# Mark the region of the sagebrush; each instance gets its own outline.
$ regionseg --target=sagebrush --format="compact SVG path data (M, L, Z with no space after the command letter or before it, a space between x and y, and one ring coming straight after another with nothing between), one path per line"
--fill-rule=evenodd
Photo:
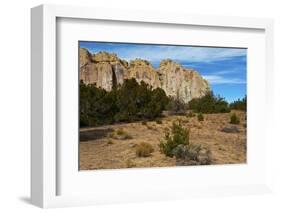
M179 144L188 145L189 143L189 138L190 130L183 127L180 121L176 122L175 121L172 125L171 130L166 132L165 135L164 141L161 141L159 145L161 153L165 154L166 156L173 157L173 149L175 149Z

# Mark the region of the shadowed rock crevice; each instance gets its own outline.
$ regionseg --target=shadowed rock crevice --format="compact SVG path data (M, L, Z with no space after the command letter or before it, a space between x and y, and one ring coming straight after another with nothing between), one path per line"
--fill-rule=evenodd
M117 83L116 70L114 67L114 65L112 65L112 88L116 88L117 87Z

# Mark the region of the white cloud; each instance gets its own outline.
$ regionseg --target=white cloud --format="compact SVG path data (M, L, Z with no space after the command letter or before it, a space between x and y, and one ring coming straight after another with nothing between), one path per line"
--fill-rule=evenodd
M246 81L238 78L227 78L222 76L216 75L203 75L203 79L204 77L209 83L214 84L246 84Z
M172 46L141 46L134 48L122 48L118 49L118 56L124 59L131 60L137 58L141 58L146 59L152 61L159 61L163 59L169 58L175 60L194 62L209 62L219 61L227 59L238 56L246 56L246 49L222 48L198 47L194 47Z

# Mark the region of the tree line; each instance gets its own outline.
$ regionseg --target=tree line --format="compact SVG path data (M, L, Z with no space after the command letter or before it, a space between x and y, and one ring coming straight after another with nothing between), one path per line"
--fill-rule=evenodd
M186 110L191 110L198 113L228 113L232 109L246 111L246 96L241 100L239 99L230 104L221 97L215 95L210 91L204 97L192 99L188 104L186 104L178 98L172 97L168 97L163 89L159 88L154 89L149 85L142 81L139 83L133 78L131 79L126 79L123 84L115 87L110 91L99 88L94 84L86 84L82 81L80 81L80 97L79 101L80 107L79 106L80 120L80 127L91 126L95 126L115 123L120 122L129 122L141 120L153 120L163 115L162 114L163 110L167 110L176 113L186 113Z
M154 89L143 81L139 84L134 78L131 79L126 79L123 84L109 91L99 88L92 84L87 85L83 83L83 81L80 82L80 126L94 126L106 124L111 124L117 122L129 122L146 119L154 119L160 116L170 100L166 95L163 89L159 88Z
M227 113L231 111L232 110L239 110L246 111L247 105L247 100L246 95L243 99L239 99L229 104L223 97L217 96L211 91L209 91L206 95L200 98L196 98L191 100L188 104L188 108L198 113Z

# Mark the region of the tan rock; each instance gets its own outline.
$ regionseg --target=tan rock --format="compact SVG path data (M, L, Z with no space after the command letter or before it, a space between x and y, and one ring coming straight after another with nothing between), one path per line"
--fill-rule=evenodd
M80 80L83 80L84 83L89 84L94 84L98 87L102 88L108 91L109 91L112 89L113 83L113 74L112 67L110 64L106 63L100 63L94 64L96 63L92 63L87 65L82 69L80 71Z
M132 61L131 60L127 76L125 77L129 79L131 78L135 78L139 84L142 81L152 86L152 88L162 87L161 86L159 76L152 66L148 61L139 59L137 59Z
M91 55L93 56L92 57L93 62L112 62L117 61L119 60L116 54L112 53L113 54L105 52L100 52L96 54Z
M169 59L161 61L160 65L157 71L160 77L161 84L161 88L165 91L168 96L177 97L181 99L186 103L190 101L193 97L194 98L202 97L205 93L211 89L207 81L202 78L199 73L194 70L190 69L185 69L179 64Z
M91 55L88 51L88 50L84 48L80 48L79 52L80 64L80 68L91 62Z
M108 91L110 91L114 85L123 84L124 79L124 75L127 73L127 69L128 63L119 59L116 54L112 54L105 52L100 52L90 57L91 61L82 67L80 66L80 80L87 84L94 84L98 87L100 87ZM83 57L80 56L80 60L84 61L85 55L88 55L83 51L79 52L82 53ZM82 62L79 63L82 64Z
M205 93L211 89L207 81L196 71L192 69L188 69L184 68L179 64L171 60L163 60L160 64L158 69L154 69L150 62L140 59L136 59L131 61L129 65L127 61L119 59L116 54L106 53L108 52L102 52L92 55L85 49L81 48L80 51L80 79L84 81L87 84L94 84L98 87L104 88L105 90L110 91L112 87L119 84L123 84L124 80L134 78L140 83L142 81L150 85L154 88L160 87L165 91L168 96L177 97L186 103L187 103L193 98L202 97Z

